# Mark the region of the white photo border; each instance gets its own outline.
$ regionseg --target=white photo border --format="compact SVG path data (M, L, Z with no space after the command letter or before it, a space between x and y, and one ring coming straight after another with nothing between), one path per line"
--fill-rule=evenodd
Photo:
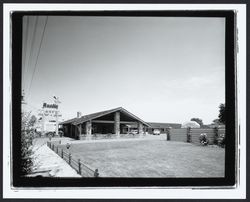
M23 4L3 4L3 43L3 96L4 100L3 107L3 192L3 198L81 198L94 199L117 198L131 199L139 198L144 199L151 198L158 199L173 198L194 199L198 198L215 199L242 199L246 198L246 75L246 4ZM44 189L24 188L16 189L11 186L11 170L10 166L11 160L10 156L11 134L11 45L10 47L11 25L10 14L15 11L104 11L136 10L149 10L153 11L162 10L178 10L182 11L193 10L235 10L237 13L237 22L238 38L237 42L238 46L237 61L237 96L238 121L237 129L240 136L236 142L238 142L238 150L236 156L238 167L240 171L237 176L237 186L233 189L211 189L173 188L169 187L155 188L81 188L77 187L63 188L42 188Z

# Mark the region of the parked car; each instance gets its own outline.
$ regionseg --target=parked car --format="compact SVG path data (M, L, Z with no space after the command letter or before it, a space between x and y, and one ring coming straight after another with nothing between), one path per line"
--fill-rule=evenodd
M154 129L153 131L153 135L160 135L161 131L158 129Z
M134 135L138 134L138 130L132 130L128 133Z

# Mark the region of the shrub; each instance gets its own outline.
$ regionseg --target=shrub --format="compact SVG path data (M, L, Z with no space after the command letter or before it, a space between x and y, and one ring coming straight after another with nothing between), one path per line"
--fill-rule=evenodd
M34 134L34 131L30 130L23 130L21 133L21 175L25 175L29 174L32 170L32 166L33 164L31 155L33 154L31 147L32 147L32 143Z
M201 135L200 133L199 141L200 139L200 144L204 146L207 145L208 145L209 142L207 137L206 133L202 133Z
M31 112L22 112L22 121L21 128L22 126L21 133L21 155L20 164L21 162L20 169L20 173L21 175L25 175L29 174L32 170L33 163L32 160L32 153L33 155L32 146L33 138L34 138L36 133L35 132L34 125L36 121L36 118L33 114L31 117Z
M224 148L225 146L225 134L220 134L218 140L218 144L219 146Z

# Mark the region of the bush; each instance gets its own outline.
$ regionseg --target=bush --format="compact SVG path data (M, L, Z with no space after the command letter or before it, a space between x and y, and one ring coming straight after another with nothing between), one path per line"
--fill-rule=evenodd
M21 137L21 156L20 161L21 165L20 166L20 174L21 176L29 174L32 170L33 163L32 160L32 154L33 154L32 150L32 146L33 140L36 134L36 132L34 128L34 125L36 121L36 117L33 115L31 115L31 112L22 112Z
M207 137L206 133L202 133L201 135L200 133L199 141L200 139L200 144L204 146L208 145L209 142Z
M31 156L33 154L32 149L32 144L34 133L34 131L30 130L23 130L21 133L21 175L25 175L29 174L32 170L32 166L33 164Z

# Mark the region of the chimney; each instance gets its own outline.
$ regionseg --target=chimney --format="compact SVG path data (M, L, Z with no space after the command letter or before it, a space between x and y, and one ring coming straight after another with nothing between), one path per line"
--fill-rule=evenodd
M77 118L80 118L82 116L81 113L82 112L77 112Z

